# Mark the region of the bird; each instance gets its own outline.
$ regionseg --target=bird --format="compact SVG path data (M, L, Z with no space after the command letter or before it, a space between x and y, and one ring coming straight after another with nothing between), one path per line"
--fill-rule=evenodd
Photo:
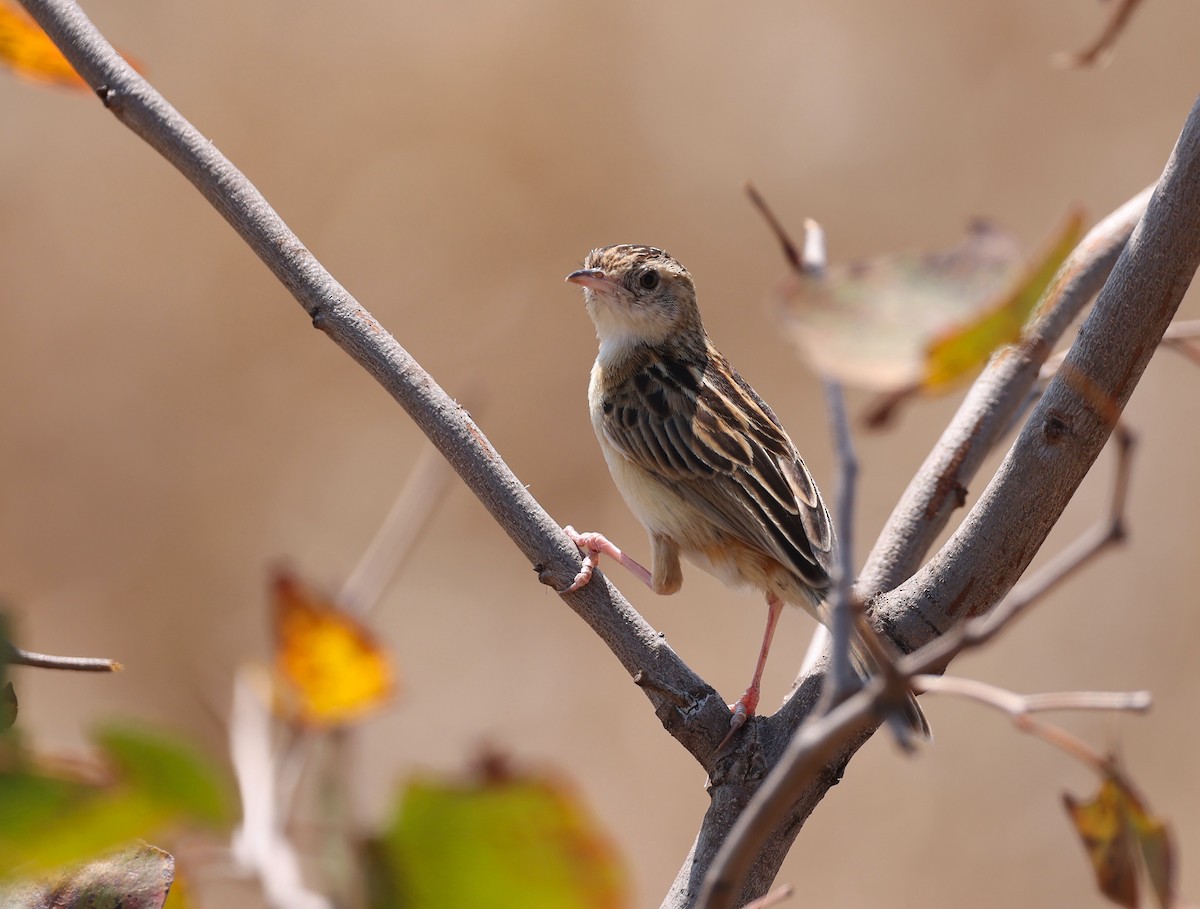
M768 609L766 628L751 683L731 707L730 731L721 747L754 715L760 699L762 674L784 603L802 608L819 621L828 621L824 605L834 566L836 540L832 520L811 473L775 413L710 340L702 322L693 277L681 263L659 247L623 244L593 249L565 280L580 287L600 344L587 391L592 425L614 483L650 537L650 566L648 570L600 533L563 528L584 556L582 567L564 594L587 585L602 554L615 559L659 595L676 594L683 582L681 558L711 573L732 588L752 588L764 594ZM909 724L927 736L927 725L913 699Z

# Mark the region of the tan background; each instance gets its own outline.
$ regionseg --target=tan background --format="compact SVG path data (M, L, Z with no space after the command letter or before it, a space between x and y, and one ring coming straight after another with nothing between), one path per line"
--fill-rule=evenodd
M1200 6L1176 2L1146 3L1107 70L1066 74L1048 65L1052 52L1082 45L1099 31L1103 9L1093 2L587 3L517 0L500 3L96 3L88 10L179 108L254 180L306 243L452 394L485 388L478 420L510 465L558 520L605 531L640 556L647 547L607 479L585 412L584 391L595 342L577 290L561 282L591 246L632 241L666 246L696 274L710 332L778 411L828 489L832 467L819 387L779 336L764 303L782 271L778 252L739 188L753 177L792 226L811 215L824 222L834 259L952 244L969 216L994 215L1033 247L1075 200L1099 217L1157 176L1195 95ZM131 714L185 729L219 754L232 669L266 653L265 566L285 555L314 580L335 588L354 564L421 450L419 433L373 382L327 341L192 188L88 97L35 89L0 79L0 266L4 299L0 338L0 587L29 648L120 657L128 670L114 679L21 672L22 723L45 746L77 746L97 718ZM457 481L378 617L408 679L404 699L366 730L357 788L366 817L376 815L393 780L416 768L460 769L484 741L571 774L629 862L637 905L656 905L688 847L706 802L701 771L664 733L622 669L548 589ZM1167 353L1153 362L1127 413L1140 435L1129 548L1097 564L984 654L962 660L956 671L1022 690L1148 687L1157 699L1150 718L1069 720L1097 746L1113 742L1182 838L1184 890L1200 893L1200 815L1196 584L1200 373ZM819 906L1101 905L1057 799L1092 787L1087 773L974 705L926 699L938 743L910 761L880 738L865 750L801 836L782 874ZM660 599L617 579L676 649L731 699L746 682L760 633L761 603L691 572L680 596ZM867 545L956 403L945 399L912 407L894 434L860 438L864 488L857 541ZM811 633L807 618L787 616L764 685L768 707L783 694ZM1112 462L1106 455L1049 544L1058 547L1102 509Z

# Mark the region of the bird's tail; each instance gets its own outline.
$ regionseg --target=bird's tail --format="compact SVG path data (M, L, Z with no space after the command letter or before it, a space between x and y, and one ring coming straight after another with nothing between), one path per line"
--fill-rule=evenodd
M902 703L897 705L888 717L889 722L900 723L906 732L916 736L924 741L932 741L932 733L926 717L911 690ZM851 648L851 660L857 673L864 680L879 673L880 665L872 652L862 640L856 635Z

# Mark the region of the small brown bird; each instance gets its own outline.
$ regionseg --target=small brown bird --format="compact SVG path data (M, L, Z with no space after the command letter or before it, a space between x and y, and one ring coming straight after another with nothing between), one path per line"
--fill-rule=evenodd
M830 515L806 466L774 413L709 340L697 307L695 287L688 271L665 251L649 246L619 245L593 250L566 281L580 285L601 345L590 379L589 402L593 427L616 486L650 535L651 565L649 572L600 534L565 529L585 555L583 567L569 590L587 585L600 553L615 558L659 594L674 594L682 584L680 555L734 587L751 587L765 593L769 617L752 683L732 707L731 734L757 709L762 673L783 603L795 604L822 621L821 605L830 583L835 541Z

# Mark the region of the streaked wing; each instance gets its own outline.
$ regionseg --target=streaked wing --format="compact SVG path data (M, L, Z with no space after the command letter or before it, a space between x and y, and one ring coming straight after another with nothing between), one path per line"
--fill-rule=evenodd
M607 440L630 461L657 476L734 538L761 549L793 568L810 586L821 588L827 585L834 537L828 512L805 465L771 409L711 346L706 365L649 357L602 401L602 424Z

